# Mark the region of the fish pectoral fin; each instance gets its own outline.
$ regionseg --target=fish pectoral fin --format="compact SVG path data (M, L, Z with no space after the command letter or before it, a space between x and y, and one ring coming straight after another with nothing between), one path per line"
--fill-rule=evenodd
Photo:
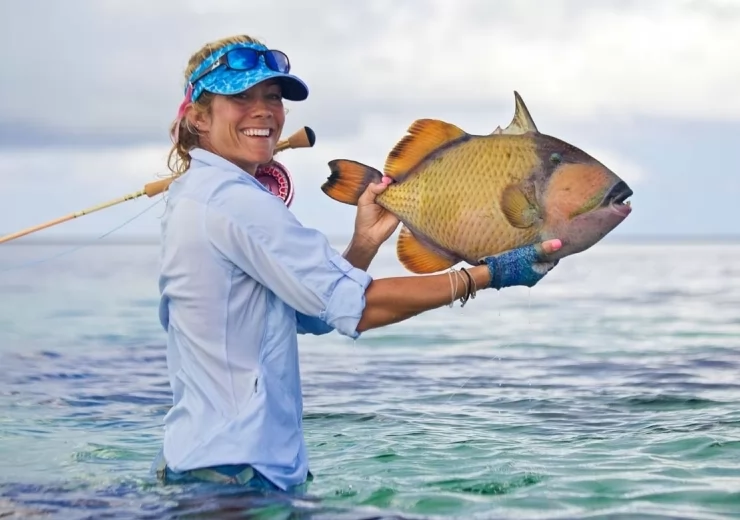
M519 93L515 91L515 113L512 120L508 126L503 130L499 125L492 133L492 135L507 134L513 135L531 132L538 133L538 130L524 102Z
M401 139L390 152L386 160L384 171L386 175L393 178L397 181L419 164L430 154L444 145L467 136L467 133L455 125L434 119L418 119L407 130L408 134Z
M508 222L513 226L519 228L527 228L532 226L539 218L539 207L528 199L526 195L518 185L509 185L503 190L501 201L501 208Z
M397 256L406 269L417 274L428 274L444 270L451 267L457 263L455 259L443 254L432 250L418 240L406 226L402 226L397 243Z

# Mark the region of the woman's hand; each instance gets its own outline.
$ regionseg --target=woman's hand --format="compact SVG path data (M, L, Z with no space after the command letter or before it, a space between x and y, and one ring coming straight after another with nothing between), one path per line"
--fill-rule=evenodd
M557 265L558 261L549 262L545 260L548 255L562 248L562 243L558 238L537 244L522 247L504 252L497 255L481 258L480 263L488 266L490 277L489 287L499 289L512 286L522 286L533 287L551 270Z
M377 250L393 233L400 222L398 218L375 202L376 197L382 193L392 181L389 177L384 177L382 182L377 184L370 184L358 201L354 232L353 242L360 243L369 248Z

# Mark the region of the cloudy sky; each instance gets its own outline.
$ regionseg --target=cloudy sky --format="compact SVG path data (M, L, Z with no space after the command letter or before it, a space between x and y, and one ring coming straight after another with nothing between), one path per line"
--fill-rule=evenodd
M303 222L332 234L350 232L353 210L325 197L318 188L328 174L327 161L343 156L382 166L388 151L417 117L443 118L473 133L487 133L511 120L514 89L521 93L541 131L567 140L599 158L633 186L633 213L614 235L737 235L740 189L740 1L734 0L511 0L383 0L351 2L344 0L246 2L242 0L1 0L0 5L0 60L3 68L0 95L0 233L18 230L137 190L166 172L167 130L181 100L182 72L189 55L209 40L247 32L288 53L294 69L312 88L308 102L289 105L285 136L305 125L314 129L318 138L314 149L290 150L278 156L296 177L297 193L293 209ZM38 234L103 234L147 208L153 201L144 197ZM162 203L118 233L157 235Z

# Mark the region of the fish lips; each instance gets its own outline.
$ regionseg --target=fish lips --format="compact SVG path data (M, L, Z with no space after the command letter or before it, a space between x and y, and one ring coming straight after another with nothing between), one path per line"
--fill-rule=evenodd
M625 182L620 180L611 188L602 201L601 206L609 209L624 218L625 218L630 214L632 209L630 203L626 200L633 195L633 191Z

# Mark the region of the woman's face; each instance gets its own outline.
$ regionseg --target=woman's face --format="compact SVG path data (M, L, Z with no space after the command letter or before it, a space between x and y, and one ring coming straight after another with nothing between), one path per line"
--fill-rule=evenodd
M258 166L272 160L275 146L282 132L285 116L280 85L275 80L262 82L242 93L230 96L217 95L213 98L210 114L195 115L195 123L200 136L200 146L235 164L251 174L255 173Z

